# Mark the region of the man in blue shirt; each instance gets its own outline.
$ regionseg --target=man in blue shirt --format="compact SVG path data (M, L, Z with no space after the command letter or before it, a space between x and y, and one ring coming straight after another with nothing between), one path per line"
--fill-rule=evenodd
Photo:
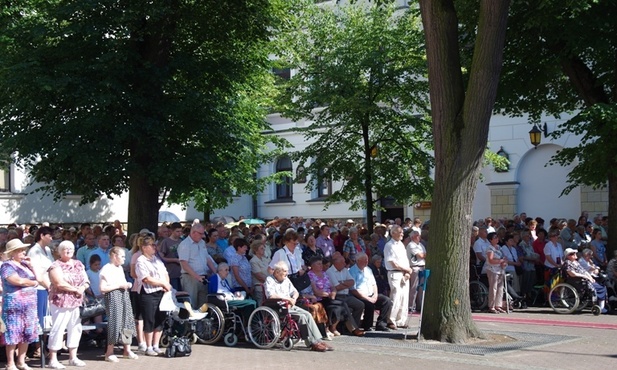
M100 269L101 268L106 265L110 261L109 257L110 243L110 239L108 235L103 233L99 236L97 241L98 247L93 250L88 258L86 268L89 269L90 265L89 261L91 256L95 254L99 256L101 259Z
M219 223L218 223L216 227L218 234L218 238L216 242L224 253L229 246L228 241L227 236L228 238L228 231L225 226L226 225L221 222Z
M354 280L354 287L350 291L355 297L364 303L364 317L361 325L365 331L371 330L376 309L380 311L379 315L376 322L375 330L382 331L389 331L388 328L397 329L394 323L388 322L392 308L392 301L387 296L378 293L376 281L371 270L368 266L368 257L365 253L361 252L356 255L356 264L349 269L350 274Z

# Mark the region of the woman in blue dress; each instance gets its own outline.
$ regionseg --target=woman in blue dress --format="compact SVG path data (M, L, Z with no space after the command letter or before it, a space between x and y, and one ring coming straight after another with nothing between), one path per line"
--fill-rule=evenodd
M26 256L26 249L30 246L17 239L13 239L7 243L5 253L8 259L0 265L0 274L3 286L2 318L6 326L5 339L6 344L7 370L31 370L29 366L25 364L26 353L29 343L38 342L39 324L37 312L37 290L38 282ZM17 353L17 363L13 360Z

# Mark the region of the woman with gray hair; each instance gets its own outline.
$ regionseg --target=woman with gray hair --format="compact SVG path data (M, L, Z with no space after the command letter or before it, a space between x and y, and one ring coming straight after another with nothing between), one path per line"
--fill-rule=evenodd
M82 328L79 308L83 304L84 292L90 285L84 266L80 261L74 258L75 247L71 241L65 240L57 247L61 259L54 261L49 269L49 276L51 281L50 294L50 310L53 323L49 337L48 347L50 352L50 361L48 367L55 369L62 369L66 367L58 361L57 352L61 349L65 330L67 334L66 339L66 345L69 350L69 365L82 367L86 364L76 356L82 332Z
M598 276L600 270L599 269L594 263L593 258L593 252L590 248L585 248L581 253L581 257L578 262L581 266L582 267L593 276L596 277Z
M357 227L350 227L349 230L349 239L346 240L343 246L343 256L351 261L351 265L355 264L356 260L356 255L361 252L366 253L366 249L364 241L359 237L359 233Z
M334 350L321 340L321 334L311 314L305 310L296 306L296 302L299 296L298 292L291 282L287 277L288 273L288 264L283 261L279 261L272 266L273 274L266 278L265 288L265 294L267 299L274 299L287 301L289 305L288 309L293 318L297 321L299 325L305 325L308 330L308 336L305 341L312 351L322 352Z
M383 294L389 297L390 291L389 284L387 274L387 270L383 264L383 257L380 255L373 255L370 260L369 267L372 271L376 281L378 289L379 294Z
M254 240L251 244L251 251L253 252L253 256L250 261L254 288L253 295L258 304L261 305L263 301L263 284L268 275L268 266L271 260L265 254L265 244L263 240Z

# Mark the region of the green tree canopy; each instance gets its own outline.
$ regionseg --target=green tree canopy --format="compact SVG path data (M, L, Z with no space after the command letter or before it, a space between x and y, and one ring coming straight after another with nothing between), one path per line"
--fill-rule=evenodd
M567 132L582 136L579 143L563 149L553 157L550 163L564 165L577 164L568 176L568 183L564 190L566 194L580 185L588 185L597 188L609 187L609 214L617 214L617 144L614 139L617 135L617 25L617 0L598 1L594 0L578 1L535 1L513 2L511 19L508 29L503 74L496 107L507 114L515 115L530 114L532 122L539 122L542 114L558 116L564 112L576 112L575 116L553 133L551 137L558 137ZM617 230L617 218L610 217L612 227Z
M69 192L83 195L83 202L95 201L100 194L117 195L129 189L129 222L132 229L155 225L161 195L169 194L169 199L185 203L196 196L209 202L209 208L225 205L233 191L248 193L257 191L259 186L254 176L257 166L269 158L266 140L274 139L260 134L268 128L264 118L269 103L264 95L272 81L268 57L272 32L278 27L277 19L284 11L279 7L284 1L250 0L239 2L170 0L165 2L101 0L92 1L32 0L19 2L3 1L0 11L0 146L12 148L29 169L34 180L46 184L43 189L58 198Z
M433 182L428 173L434 162L429 152L432 138L428 114L428 87L424 44L417 11L397 12L394 6L380 6L372 4L358 4L331 8L322 8L302 1L290 25L281 36L285 48L279 52L281 65L292 67L295 75L283 86L285 90L280 105L282 114L297 120L306 119L309 123L307 127L298 129L310 143L304 150L294 152L294 159L306 165L306 173L316 181L308 181L307 190L313 190L323 179L342 182L342 187L334 191L326 200L326 204L343 201L350 202L352 209L366 209L370 228L373 210L380 198L391 197L401 204L407 204L414 200L430 197Z

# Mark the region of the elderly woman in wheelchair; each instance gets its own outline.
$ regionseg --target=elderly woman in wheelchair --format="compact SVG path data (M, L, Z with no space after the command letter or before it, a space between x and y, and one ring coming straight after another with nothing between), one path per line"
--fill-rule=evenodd
M592 306L592 312L596 315L607 313L608 310L605 307L607 295L606 287L598 283L589 272L585 270L578 261L577 249L567 248L564 253L565 259L562 269L565 282L556 285L549 293L549 302L554 310L559 313L570 313L576 311L580 311L591 304Z
M249 335L256 347L267 348L272 346L281 339L283 340L283 347L291 350L297 332L301 333L306 345L313 351L322 352L334 350L321 340L322 336L311 314L307 311L295 305L300 294L288 278L288 267L286 261L279 261L274 266L273 274L267 277L264 288L266 299L266 304L256 309L249 320Z
M221 310L225 322L223 330L225 330L224 343L229 346L234 346L238 340L238 334L242 334L246 338L246 326L250 316L256 307L256 301L246 297L246 292L233 290L227 280L230 270L227 263L221 262L217 268L217 274L212 275L209 279L208 286L208 303L217 307Z

